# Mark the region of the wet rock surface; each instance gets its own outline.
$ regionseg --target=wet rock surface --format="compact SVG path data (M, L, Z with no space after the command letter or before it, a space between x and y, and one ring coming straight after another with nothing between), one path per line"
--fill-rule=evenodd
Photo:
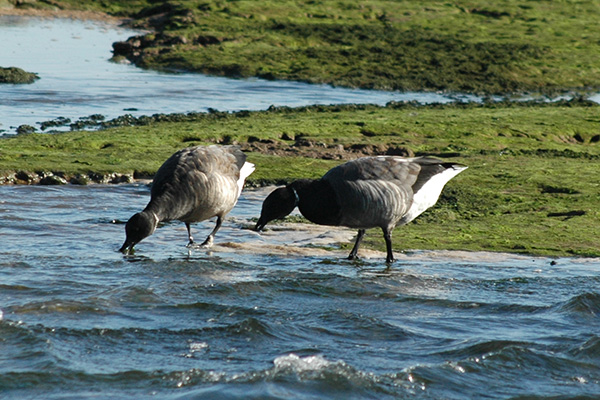
M43 185L58 185L73 184L77 185L98 184L109 184L128 183L133 182L134 178L133 174L108 173L104 174L92 172L86 173L66 174L59 171L37 171L35 172L23 170L17 171L10 171L0 175L0 184ZM145 178L144 175L138 178Z
M29 84L35 82L39 77L36 73L28 72L20 68L14 67L0 67L0 84L4 83L9 84Z

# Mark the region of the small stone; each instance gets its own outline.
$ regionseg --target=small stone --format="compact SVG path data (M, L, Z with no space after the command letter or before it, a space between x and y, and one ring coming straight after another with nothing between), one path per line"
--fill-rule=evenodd
M63 185L68 183L65 179L61 177L56 175L50 174L40 179L39 184L44 185Z

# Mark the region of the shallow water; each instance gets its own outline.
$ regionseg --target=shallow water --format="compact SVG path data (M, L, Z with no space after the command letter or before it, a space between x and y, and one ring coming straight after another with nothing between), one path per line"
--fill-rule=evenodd
M486 253L446 252L412 252L401 254L391 270L385 270L384 253L364 252L361 262L348 262L334 242L351 240L354 231L291 224L275 226L261 235L249 230L267 190L246 190L217 236L213 250L186 250L186 232L183 223L167 223L138 245L136 255L127 258L116 251L124 241L123 221L146 204L150 193L144 184L107 186L0 186L0 392L3 399L43 398L280 399L370 399L415 398L423 399L596 397L600 395L600 286L599 259L543 258ZM198 240L211 231L212 221L193 225ZM330 249L315 248L314 243L330 243Z
M63 117L75 120L99 113L109 119L126 114L135 116L170 113L203 112L211 108L221 111L262 110L272 106L302 106L316 104L369 103L382 105L390 101L416 100L423 103L477 100L476 96L433 93L393 92L336 88L326 85L314 85L296 82L272 81L257 79L232 79L188 73L168 74L139 69L134 66L109 62L112 55L112 43L140 33L135 31L100 22L65 19L45 19L9 16L0 16L0 67L16 66L39 75L40 79L29 85L0 85L0 132L14 134L18 125L27 124L40 129L39 123Z
M219 232L213 250L188 250L184 224L167 223L139 245L134 256L126 257L116 251L124 239L124 220L145 206L150 193L144 184L104 186L0 186L0 392L3 399L43 398L278 399L362 399L567 398L600 396L600 303L598 259L552 259L487 253L443 252L396 253L398 261L390 271L383 263L386 254L362 250L360 262L348 262L336 243L353 240L354 231L303 224L275 225L261 235L250 230L268 189L246 190ZM14 64L43 76L35 85L0 87L0 130L64 116L73 119L97 113L112 117L128 112L135 115L184 111L260 109L270 106L353 102L382 104L390 100L414 99L411 94L346 90L304 84L160 74L106 61L110 56L110 44L135 33L91 22L0 18L0 66ZM194 235L199 241L213 229L212 221L194 225ZM453 100L449 98L416 98L423 102Z

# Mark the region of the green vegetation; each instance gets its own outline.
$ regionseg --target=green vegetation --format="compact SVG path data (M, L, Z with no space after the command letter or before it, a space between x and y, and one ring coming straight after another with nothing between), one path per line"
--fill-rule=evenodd
M40 78L37 74L24 71L20 68L12 67L5 68L0 66L0 84L4 83L11 84L29 84Z
M415 154L432 154L467 164L469 168L448 184L439 203L408 226L397 229L394 235L395 249L458 249L503 251L551 255L577 255L600 256L598 244L600 217L598 198L600 183L597 178L600 155L599 105L577 100L557 104L524 103L418 106L410 104L391 104L386 107L366 106L316 106L297 109L282 108L259 112L193 114L129 120L140 125L111 128L95 132L75 132L52 134L25 134L0 140L0 170L61 171L65 173L110 172L152 174L172 152L185 146L214 143L238 143L248 151L249 160L257 165L257 171L250 177L249 184L279 183L302 177L318 177L342 160L328 160L315 157L340 154L345 158L356 157L365 149L380 153L402 149ZM373 246L383 248L380 232L372 230L366 240Z
M596 22L600 11L600 3L594 0L556 1L552 0L524 1L447 0L415 1L372 0L358 2L354 0L302 0L238 1L204 0L134 1L54 0L19 2L20 6L64 8L104 11L117 16L134 17L133 25L153 28L154 32L116 46L117 52L144 67L170 70L179 69L237 77L257 76L269 79L288 79L355 87L408 90L441 90L486 93L505 93L531 91L550 93L570 89L582 91L600 88L600 25Z
M502 103L419 106L411 104L391 104L386 107L366 106L315 106L296 109L280 108L259 112L188 114L133 118L125 116L114 121L98 122L106 128L99 131L39 134L24 126L18 136L0 139L0 173L30 183L31 171L50 179L55 172L55 183L66 182L62 177L115 173L149 177L172 152L187 145L240 143L257 167L248 184L283 183L300 177L318 177L342 160L369 154L430 154L464 163L470 167L447 185L438 204L409 225L394 231L395 249L456 249L502 251L559 256L566 255L599 256L598 161L600 157L600 106L578 99L559 103ZM533 91L547 94L572 90L582 92L600 89L600 3L593 0L552 1L482 0L427 1L281 0L254 1L190 0L27 0L6 0L18 7L99 11L130 18L133 26L152 28L152 32L115 45L115 56L126 57L143 67L167 70L187 70L227 76L298 80L366 88L457 91L489 94ZM380 232L370 231L366 240L373 247L384 248ZM88 179L79 176L76 181L84 184Z

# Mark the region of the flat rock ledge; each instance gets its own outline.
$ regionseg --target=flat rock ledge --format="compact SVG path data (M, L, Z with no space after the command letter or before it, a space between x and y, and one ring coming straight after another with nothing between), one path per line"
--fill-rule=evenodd
M61 185L72 184L76 185L101 184L108 184L131 183L137 178L132 174L126 174L112 173L104 174L89 172L91 173L80 173L71 175L60 172L52 172L46 171L34 172L21 170L19 171L13 171L0 175L0 185L57 185Z

